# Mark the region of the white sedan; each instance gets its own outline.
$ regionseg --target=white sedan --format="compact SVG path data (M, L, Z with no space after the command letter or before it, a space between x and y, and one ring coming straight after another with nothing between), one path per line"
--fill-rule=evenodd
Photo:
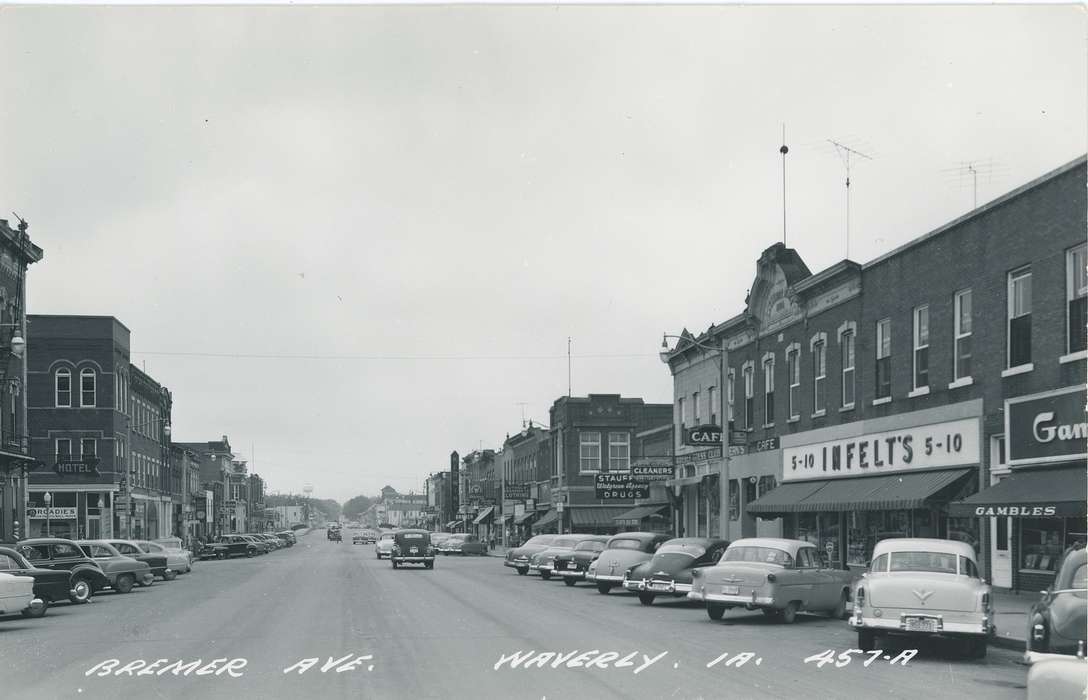
M34 579L31 577L0 573L0 615L7 615L20 613L24 610L29 609L36 600L33 593ZM38 601L39 606L42 601Z
M191 554L185 550L169 548L163 544L156 542L140 540L134 542L144 553L167 557L167 568L178 573L189 573L191 570Z

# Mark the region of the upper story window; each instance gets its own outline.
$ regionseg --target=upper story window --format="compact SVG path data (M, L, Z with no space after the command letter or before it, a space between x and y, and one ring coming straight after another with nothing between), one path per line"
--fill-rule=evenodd
M601 463L601 432L579 432L580 452L580 472L595 472L600 471Z
M57 438L55 441L55 453L58 461L69 459L71 456L71 439L67 438Z
M1008 274L1008 368L1031 364L1031 324L1032 302L1032 273L1030 268L1023 268Z
M842 377L841 404L843 408L852 408L855 403L855 333L852 329L840 334L841 370Z
M827 345L826 340L821 339L813 344L812 351L813 375L814 379L813 388L813 415L820 415L824 413L826 408L825 390L826 384L826 355Z
M55 407L71 407L72 391L72 380L71 371L66 368L59 368L55 374Z
M699 392L694 392L692 396L692 405L694 425L700 425L701 423L700 414L701 416L699 397Z
M956 293L954 297L954 312L955 316L954 339L954 380L966 379L971 376L972 341L972 293L969 288Z
M731 429L734 419L735 387L735 372L732 368L728 370L727 387L727 393L728 421Z
M751 363L747 363L743 369L743 377L745 397L745 427L750 430L754 427L754 367Z
M789 416L791 419L799 417L800 411L799 401L800 387L800 377L799 348L793 346L787 353L787 373L789 381Z
M1088 244L1082 244L1068 251L1067 296L1067 353L1083 352L1088 348Z
M770 426L774 424L774 396L775 388L774 367L775 363L773 354L764 357L763 364L765 384L765 403L764 426Z
M686 409L685 402L684 398L679 398L678 401L678 410L677 408L679 424L681 428L686 427Z
M94 369L86 368L80 371L80 388L81 394L80 403L81 407L96 407L96 374Z
M81 457L97 457L97 441L93 438L82 438L80 442L81 448Z
M891 342L890 319L884 319L876 323L876 378L875 397L878 399L890 397L891 393Z
M718 412L720 399L716 399L716 394L715 387L709 387L707 391L707 396L708 412L711 424L718 425Z
M609 432L609 471L629 471L630 467L630 437L628 432Z
M913 343L914 347L913 356L914 373L913 388L917 390L928 386L929 382L928 371L929 329L929 309L927 304L916 308L913 314Z

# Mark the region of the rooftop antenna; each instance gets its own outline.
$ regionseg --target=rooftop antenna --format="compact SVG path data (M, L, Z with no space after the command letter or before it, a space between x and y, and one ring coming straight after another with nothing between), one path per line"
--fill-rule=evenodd
M988 183L992 182L995 175L1000 176L1008 173L1008 169L990 159L982 160L962 161L954 167L947 168L942 171L948 177L953 178L960 182L961 186L970 178L972 189L972 209L978 209L978 184L980 176Z
M789 149L785 142L785 125L783 122L782 127L782 145L779 150L782 156L782 178L783 232L783 244L786 245L786 156L789 151Z
M846 173L845 183L846 191L846 225L845 229L846 237L846 252L845 257L849 260L850 222L850 184L851 158L855 156L861 157L868 160L872 160L871 156L846 146L837 141L828 138L828 142L834 146L844 165Z
M572 397L571 380L571 338L572 337L568 336L568 346L567 350L568 366L568 398Z
M522 422L523 430L526 426L525 408L528 404L527 402L518 402L515 404L521 407Z

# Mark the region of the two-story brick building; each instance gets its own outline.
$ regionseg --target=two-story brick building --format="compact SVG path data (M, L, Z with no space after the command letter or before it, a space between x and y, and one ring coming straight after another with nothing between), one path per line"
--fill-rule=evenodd
M552 437L549 430L530 421L517 433L506 436L501 452L504 483L502 493L502 514L500 518L500 529L503 547L528 539L531 535L531 527L538 514L537 503L541 503L544 509L538 512L542 515L550 508L550 487L554 469L552 462Z
M200 506L205 508L204 528L206 537L213 538L232 532L241 532L245 522L243 513L241 528L231 530L232 517L237 527L238 517L237 500L231 505L226 504L231 494L230 481L233 470L234 455L227 436L223 435L221 439L204 442L177 442L180 447L190 450L199 465L201 487L205 495L203 499L198 498L197 507L198 515Z
M700 348L726 342L733 427L748 438L729 462L729 483L720 497L729 504L718 534L729 538L772 533L814 541L840 565L865 566L875 543L885 537L920 536L960 539L976 546L995 585L1006 587L1038 586L1052 578L1058 551L1085 537L1085 444L1075 439L1084 424L1085 356L1085 161L1082 157L862 266L847 260L811 275L796 252L778 243L763 252L744 312L702 334L683 338L667 356L676 389L675 420L680 427L701 422L693 413L716 375L717 353ZM986 492L1000 499L1032 492L1041 511L987 511ZM1078 397L1043 421L1041 431L1032 432L1031 421L1067 394ZM697 477L704 484L724 470L719 458ZM1006 429L1019 441L1020 452L1005 447ZM1009 476L1017 478L997 493L987 487ZM679 473L673 483L676 492L690 488ZM1018 403L1026 403L1023 415L1009 415Z

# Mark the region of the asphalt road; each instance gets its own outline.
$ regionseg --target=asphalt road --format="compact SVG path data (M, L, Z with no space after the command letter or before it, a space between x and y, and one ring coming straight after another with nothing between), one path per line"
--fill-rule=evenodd
M497 558L439 558L435 569L393 570L387 560L376 561L373 547L328 542L321 530L303 537L297 546L253 559L200 562L191 574L125 595L102 593L86 606L55 605L43 619L0 618L0 696L28 698L413 698L877 698L1023 698L1026 672L1014 651L991 648L987 660L968 660L941 646L924 646L905 665L855 656L845 667L804 661L813 654L854 648L856 637L844 622L800 614L794 626L778 625L759 614L733 610L720 622L711 622L701 608L680 600L659 601L647 608L626 592L603 596L586 584L571 589L559 582L518 576ZM573 654L556 664L553 656L542 667L494 668L502 657L521 652ZM130 669L131 675L115 675L129 662L161 660L158 666ZM753 655L746 664L729 666L729 660L747 651ZM897 657L909 644L887 647L885 655ZM598 666L570 666L597 658ZM115 666L95 666L116 658Z

